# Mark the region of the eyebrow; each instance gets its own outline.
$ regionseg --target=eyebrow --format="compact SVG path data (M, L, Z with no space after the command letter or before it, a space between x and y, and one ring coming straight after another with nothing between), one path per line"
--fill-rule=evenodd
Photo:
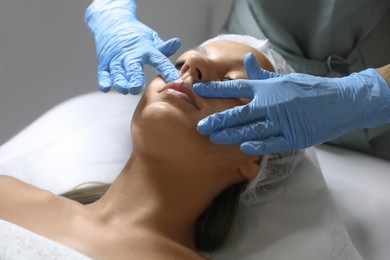
M205 47L201 46L199 46L189 49L189 51L196 51L207 56L209 56L209 52Z

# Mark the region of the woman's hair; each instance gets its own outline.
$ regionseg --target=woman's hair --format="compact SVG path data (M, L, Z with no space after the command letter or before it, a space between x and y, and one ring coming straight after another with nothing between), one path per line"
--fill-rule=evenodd
M219 249L227 242L231 235L237 218L239 206L240 195L247 182L244 181L233 185L227 188L215 198L204 212L199 217L196 224L194 232L194 237L196 246L199 251L210 253ZM104 183L86 183L88 184L78 186L72 190L59 195L86 205L95 202L103 196L110 186L110 184Z
M209 206L200 216L196 224L194 235L197 249L204 252L212 252L219 249L228 241L232 234L238 214L240 198L241 193L247 182L245 181L233 185L227 188L215 198Z
M67 192L60 194L60 196L76 201L84 205L90 204L100 199L106 192L111 185L111 184L107 183L93 182L89 182L87 183L78 185L78 186Z

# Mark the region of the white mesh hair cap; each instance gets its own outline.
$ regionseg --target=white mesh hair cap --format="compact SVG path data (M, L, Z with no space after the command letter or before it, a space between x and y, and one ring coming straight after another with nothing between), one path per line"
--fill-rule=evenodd
M241 194L240 199L240 203L246 206L250 206L267 201L283 190L281 185L286 178L291 175L304 153L304 150L295 150L275 154L265 155L261 159L259 172L248 184L245 189Z
M227 34L221 34L202 43L201 46L211 42L220 40L231 41L240 43L245 44L251 47L256 49L265 56L270 62L273 66L276 72L285 74L295 72L293 69L279 53L270 48L269 40L261 40L256 38L249 35Z

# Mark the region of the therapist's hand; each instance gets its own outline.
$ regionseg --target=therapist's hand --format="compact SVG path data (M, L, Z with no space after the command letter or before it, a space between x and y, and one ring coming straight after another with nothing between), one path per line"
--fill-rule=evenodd
M225 82L194 83L194 90L200 95L208 97L243 98L252 98L251 103L211 115L199 122L197 128L201 134L208 135L211 141L217 144L241 144L241 150L246 153L255 154L266 154L305 148L330 140L352 129L370 127L390 122L390 90L382 77L373 68L341 78L327 78L295 73L282 75L265 71L259 67L255 58L252 54L247 54L244 59L244 65L250 80L236 80Z
M177 79L179 75L177 70L167 57L172 55L177 51L181 44L179 38L173 38L167 41L163 41L156 32L137 20L136 15L136 4L134 0L95 0L86 11L84 19L86 23L93 33L96 45L96 49L98 66L98 81L99 89L104 92L109 91L112 86L119 92L125 94L129 93L136 94L140 92L144 84L144 64L151 66L168 82Z

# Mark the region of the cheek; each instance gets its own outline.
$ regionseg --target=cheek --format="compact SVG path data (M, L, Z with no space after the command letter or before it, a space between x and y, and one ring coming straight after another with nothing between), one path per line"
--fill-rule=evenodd
M246 104L251 100L247 99L208 99L206 102L205 108L203 112L204 112L204 116L207 116L215 113L224 111L231 108L238 106L241 106Z
M148 153L152 153L156 156L160 156L163 154L168 154L173 157L180 158L186 154L179 154L187 150L189 146L193 146L194 151L199 144L208 142L208 138L200 135L196 130L196 124L201 119L199 115L195 115L187 112L167 102L160 101L158 96L154 93L146 93L141 99L134 113L131 126L131 130L134 150L143 151Z

